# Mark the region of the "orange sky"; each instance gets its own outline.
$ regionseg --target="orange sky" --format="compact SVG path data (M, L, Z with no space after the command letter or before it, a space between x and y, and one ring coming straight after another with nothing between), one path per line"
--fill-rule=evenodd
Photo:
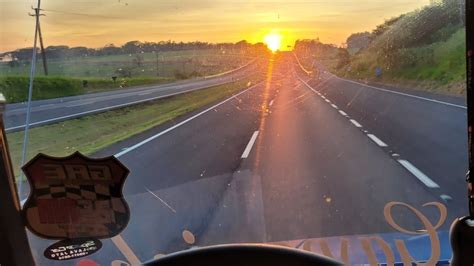
M242 1L216 0L212 1L166 0L41 0L46 16L41 18L45 44L50 45L65 44L71 46L99 47L111 43L119 45L131 40L150 41L170 40L183 41L235 42L244 39L250 42L261 42L266 34L273 31L283 35L283 46L292 45L296 39L313 38L319 37L322 42L340 44L352 33L369 30L386 19L415 9L427 4L430 0L380 0L274 1L266 0ZM35 0L0 0L0 52L33 45L34 18L27 16Z

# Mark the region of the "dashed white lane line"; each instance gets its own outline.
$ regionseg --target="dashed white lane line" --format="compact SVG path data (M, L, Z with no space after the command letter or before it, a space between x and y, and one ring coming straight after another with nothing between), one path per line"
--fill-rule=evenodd
M345 111L339 110L339 113L344 116L347 116L347 113L343 112Z
M331 104L332 107L336 109L338 109L338 106L334 104Z
M259 131L255 131L252 136L243 153L241 157L243 159L248 157L255 142L259 133Z
M439 188L439 185L436 183L417 168L406 160L398 159L397 162L398 162L413 175L418 179L425 185L430 188ZM447 105L460 108L466 108L466 107L449 103L439 101L425 98L402 93L394 92L360 83L347 80L346 81L359 84L368 87L380 90L411 97ZM388 145L373 134L368 134L368 131L365 130L362 132L367 133L368 137L380 147L388 147ZM331 103L325 96L316 91L310 86L306 82L302 81L305 85L315 92L323 99L327 102L330 103L333 108L337 109L336 105ZM449 195L444 194L440 196L444 201L448 201L452 199ZM363 126L353 119L349 119L352 124L359 128ZM344 116L347 116L347 113L339 109L339 113ZM393 154L394 157L398 157L401 155Z
M86 102L80 103L67 105L64 107L75 107L80 106L87 105L95 103L95 101L88 101Z
M138 95L142 96L151 94L153 92L150 91L148 92L139 93Z
M350 119L350 122L355 126L359 128L362 128L362 125L357 122L356 120L352 119Z
M399 159L398 162L411 173L416 177L429 188L439 188L439 185L432 180L417 168L409 162L405 160Z
M441 195L440 196L440 197L443 201L448 202L452 200L452 197L448 195L444 194L443 194Z
M274 100L271 100L269 104L269 106L272 106L274 102Z
M388 145L381 140L379 138L372 134L367 134L368 137L379 146L382 147L388 147Z
M41 108L56 106L55 105L57 104L44 104L42 105L37 106Z

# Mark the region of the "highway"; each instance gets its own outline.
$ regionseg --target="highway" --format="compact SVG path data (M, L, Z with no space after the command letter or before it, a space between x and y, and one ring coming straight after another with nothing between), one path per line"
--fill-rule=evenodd
M132 171L126 182L124 192L132 213L130 224L120 236L104 242L104 250L90 257L108 266L115 259L133 263L191 247L183 238L183 230L193 232L196 246L237 242L272 242L336 236L386 233L395 231L383 218L384 205L393 201L401 201L423 210L425 215L434 223L439 215L435 209L423 208L423 204L435 201L444 203L448 209L448 222L439 230L448 230L451 220L467 213L464 177L467 166L466 110L460 98L434 95L430 93L374 86L342 79L323 71L319 79L311 79L303 73L291 53L277 56L266 66L267 80L226 99L104 149L94 156L115 155ZM405 228L416 231L422 227L419 219L409 212L399 211L393 217ZM31 236L33 246L41 253L50 242ZM51 265L41 256L37 257L46 265Z
M112 91L49 99L32 101L31 110L31 127L34 127L58 122L83 116L142 103L153 100L158 99L222 84L233 82L247 76L255 70L258 60L252 60L247 64L234 70L206 77L181 81L155 86L138 86L133 88L121 89ZM25 102L21 103L7 104L4 116L6 131L13 132L23 130L25 125L27 106Z

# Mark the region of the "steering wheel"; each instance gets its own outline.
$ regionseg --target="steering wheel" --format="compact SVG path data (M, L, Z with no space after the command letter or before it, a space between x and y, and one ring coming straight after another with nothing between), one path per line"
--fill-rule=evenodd
M155 266L240 266L309 266L324 265L322 266L345 265L327 257L301 250L272 245L262 244L230 244L228 245L221 245L199 248L195 248L171 254L161 258L144 263L144 265Z

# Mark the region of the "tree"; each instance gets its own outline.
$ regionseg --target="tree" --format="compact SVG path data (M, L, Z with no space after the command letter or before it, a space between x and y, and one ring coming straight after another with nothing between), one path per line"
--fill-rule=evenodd
M133 61L134 64L138 67L142 67L143 65L144 60L142 56L140 55L142 54L135 54Z
M350 55L347 49L342 48L338 48L337 57L337 63L336 68L339 69L340 69L350 64Z
M365 49L370 45L371 39L371 33L367 32L360 32L362 33L357 33L353 34L348 37L346 42L347 44L347 48L350 53L354 54L360 51L361 50Z

